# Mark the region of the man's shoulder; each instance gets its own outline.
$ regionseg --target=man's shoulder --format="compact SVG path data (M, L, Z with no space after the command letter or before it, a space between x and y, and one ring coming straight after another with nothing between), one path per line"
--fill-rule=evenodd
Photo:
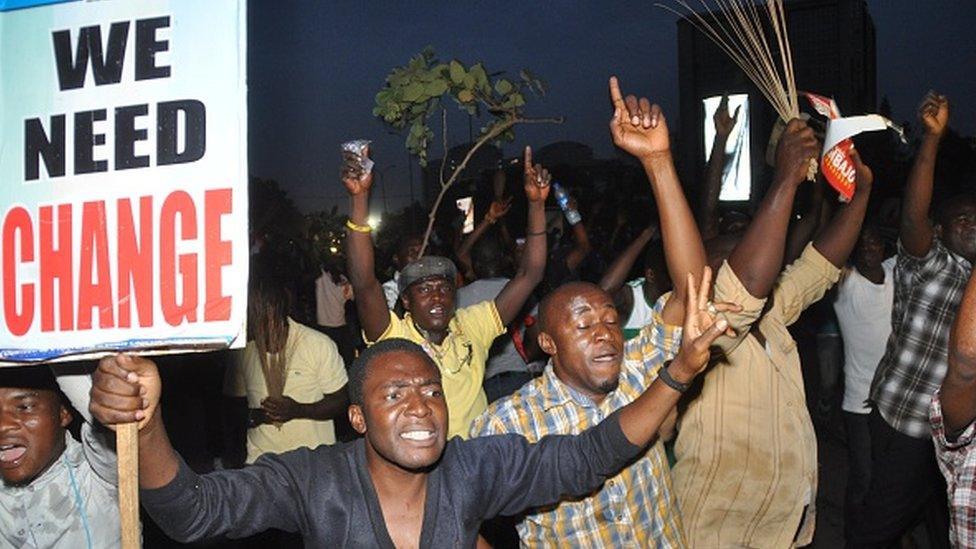
M525 384L517 391L490 404L486 411L475 421L475 428L477 436L508 433L525 435L534 434L530 432L531 425L535 424L539 416L545 414L544 403L544 393L545 375L532 380Z

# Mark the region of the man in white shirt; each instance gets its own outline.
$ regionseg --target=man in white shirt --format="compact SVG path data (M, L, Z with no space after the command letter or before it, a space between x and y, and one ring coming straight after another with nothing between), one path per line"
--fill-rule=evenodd
M845 508L846 528L856 527L856 508L861 505L870 484L871 464L871 440L868 426L869 408L866 403L872 379L885 350L891 330L891 318L894 295L894 275L895 257L884 260L884 244L876 226L866 226L862 231L854 256L854 265L845 270L837 287L837 295L833 305L843 338L844 354L844 377L845 387L842 408L848 438L849 470Z

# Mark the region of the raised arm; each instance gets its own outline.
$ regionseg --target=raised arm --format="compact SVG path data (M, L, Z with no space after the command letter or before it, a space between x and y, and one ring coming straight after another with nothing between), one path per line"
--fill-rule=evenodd
M812 185L810 203L808 209L803 214L800 220L795 223L789 228L784 259L784 264L790 264L800 256L807 243L811 241L819 228L825 225L823 213L826 208L824 202L824 192L826 184L819 179Z
M571 229L574 241L574 245L564 259L568 269L572 271L578 268L579 266L592 250L592 245L584 222L581 221L574 224Z
M932 197L935 167L939 144L948 126L949 114L949 102L944 96L929 92L923 100L919 108L918 115L924 129L924 134L906 185L899 235L902 245L909 254L916 257L924 257L930 250L934 234L928 215Z
M619 289L620 289L626 280L627 276L643 250L652 239L656 235L657 231L655 227L647 227L634 239L614 261L609 267L599 282L600 287L612 295Z
M471 263L471 251L473 247L496 222L506 215L511 207L512 197L497 199L490 204L489 209L482 220L468 236L464 240L456 251L457 257L464 271L465 277L471 280L474 278L473 267Z
M750 295L759 298L766 298L783 266L784 247L790 215L797 188L806 178L810 158L817 158L819 151L819 145L813 131L802 120L794 119L788 123L777 148L776 159L776 171L773 182L763 199L758 211L742 239L730 255L729 265Z
M728 139L737 121L741 106L737 107L733 115L729 116L728 105L728 96L724 94L713 117L715 136L706 169L705 180L705 187L702 194L699 215L699 225L702 238L707 240L718 235L718 203L721 190L722 176L727 156L725 151Z
M814 240L813 245L825 258L838 268L842 268L846 262L857 241L870 197L873 181L873 173L862 161L857 151L851 150L851 156L854 162L856 173L856 191L850 202L844 205L840 206L832 221L826 226Z
M615 113L610 123L611 133L615 144L640 160L648 176L657 206L666 261L671 278L674 282L674 293L663 313L663 321L669 324L679 324L684 316L683 306L687 290L686 283L688 273L700 273L706 264L704 246L691 210L681 188L671 154L667 123L659 105L652 105L646 97L638 99L632 95L623 98L616 76L610 78L610 91Z
M374 341L382 335L390 323L390 312L381 286L375 275L375 261L373 244L370 234L368 222L368 210L369 192L373 179L372 173L362 173L356 158L347 158L344 162L342 170L343 182L350 196L350 211L346 242L348 257L349 278L356 296L356 306L361 325L368 339Z
M976 419L976 276L971 276L965 290L950 336L947 373L942 383L940 397L946 434L951 436L960 432Z
M494 300L502 323L506 325L513 321L531 293L541 280L544 274L546 261L546 229L544 205L550 189L551 179L549 172L537 164L533 166L531 147L526 147L524 155L524 187L528 202L528 217L526 231L526 245L515 276L505 285Z

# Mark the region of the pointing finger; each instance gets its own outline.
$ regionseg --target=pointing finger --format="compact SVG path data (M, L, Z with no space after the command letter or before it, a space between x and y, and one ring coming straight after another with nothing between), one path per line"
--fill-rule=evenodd
M622 110L624 102L623 97L621 93L618 80L615 76L611 76L609 82L611 98L613 105L617 108Z

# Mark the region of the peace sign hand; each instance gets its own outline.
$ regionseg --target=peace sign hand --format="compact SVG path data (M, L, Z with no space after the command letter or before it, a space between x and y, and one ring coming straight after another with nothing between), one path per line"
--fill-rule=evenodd
M710 267L704 267L701 287L697 286L694 275L689 272L688 277L684 325L680 350L669 368L669 372L679 381L684 383L689 382L703 370L707 364L710 356L710 348L717 338L724 334L734 338L735 334L721 313L742 311L740 305L729 303L713 303L707 298L711 291L712 273Z

